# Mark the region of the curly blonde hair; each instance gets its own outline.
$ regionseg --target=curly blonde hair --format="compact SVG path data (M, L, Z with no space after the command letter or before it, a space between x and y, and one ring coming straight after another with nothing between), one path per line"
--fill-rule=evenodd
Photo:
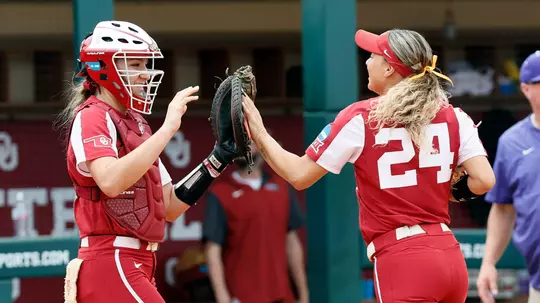
M408 78L404 79L390 89L373 103L367 120L378 130L384 127L404 127L409 133L414 144L419 147L423 144L424 132L425 128L435 117L441 108L448 105L448 94L442 86L435 74L428 72L422 76L414 79ZM393 51L400 61L412 70L414 75L422 72L426 66L431 66L433 57L432 50L430 46L423 36L414 31L398 29L389 30L388 38L389 44Z

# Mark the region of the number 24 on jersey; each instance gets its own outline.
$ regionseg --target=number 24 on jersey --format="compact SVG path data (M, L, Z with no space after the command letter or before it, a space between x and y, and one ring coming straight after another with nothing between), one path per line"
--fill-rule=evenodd
M415 157L416 153L412 140L406 129L402 128L384 128L379 131L375 137L375 144L385 145L390 141L400 141L404 150L398 151L386 152L378 159L377 164L381 189L399 188L403 187L414 186L418 184L416 169L407 170L404 174L398 175L392 175L391 169L391 165L408 163ZM419 168L436 167L440 168L437 174L437 183L443 183L447 182L451 179L454 154L450 148L450 137L447 123L429 124L425 131L425 141L432 142L437 136L439 144L439 149L437 153L427 150L424 146L419 149L418 157L419 161ZM427 146L431 147L431 143Z

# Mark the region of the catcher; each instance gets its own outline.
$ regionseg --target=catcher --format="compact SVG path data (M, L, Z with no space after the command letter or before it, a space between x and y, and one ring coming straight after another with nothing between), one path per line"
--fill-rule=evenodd
M74 213L81 240L77 258L70 261L67 267L64 291L66 303L115 302L143 302L150 303L165 302L155 286L156 252L164 240L166 223L174 221L196 203L212 182L238 156L233 137L221 137L208 156L182 180L174 182L158 156L182 124L182 118L190 102L197 100L199 87L189 87L177 93L170 103L163 124L154 133L143 116L150 114L164 71L153 69L154 60L163 57L156 42L145 30L133 23L113 20L100 22L81 43L79 59L82 68L76 76L82 78L70 91L70 100L57 121L67 134L67 169L77 195L74 204ZM228 94L221 89L218 97Z
M367 248L367 256L374 264L374 279L378 302L434 302L461 303L465 301L468 289L467 267L458 242L449 227L450 219L448 211L449 195L453 201L467 201L487 192L495 183L494 175L472 119L460 109L450 105L442 83L450 79L436 70L436 58L425 38L415 31L395 29L379 35L360 30L356 33L355 39L358 46L372 54L366 63L369 79L368 88L380 97L353 103L338 114L334 121L327 125L300 157L285 150L267 133L259 112L251 99L244 97L244 112L247 118L252 139L259 148L266 162L283 178L299 190L308 188L329 172L339 174L346 163L354 165L360 214L360 229ZM456 183L452 184L452 174L460 166L468 172L460 178L461 168L456 175Z

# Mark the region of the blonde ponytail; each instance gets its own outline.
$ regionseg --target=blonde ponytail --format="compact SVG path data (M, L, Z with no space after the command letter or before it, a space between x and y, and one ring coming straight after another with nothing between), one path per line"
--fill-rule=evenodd
M367 121L379 130L383 127L404 127L409 133L414 144L419 147L423 144L424 130L431 122L442 107L448 106L448 94L442 86L437 75L428 71L424 75L413 78L405 78L390 89L374 103ZM418 33L413 31L394 29L389 32L388 40L392 49L401 62L411 68L416 75L423 72L426 66L432 66L433 57L431 48L425 39Z
M56 119L53 124L54 130L65 132L65 134L69 133L69 128L74 117L76 109L88 99L93 93L85 89L84 84L84 80L79 82L73 82L70 87L65 93L66 98L68 101L66 106L58 115Z

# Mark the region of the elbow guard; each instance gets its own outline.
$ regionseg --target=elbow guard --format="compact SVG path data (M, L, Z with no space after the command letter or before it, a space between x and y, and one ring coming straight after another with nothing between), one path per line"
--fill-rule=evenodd
M468 186L468 175L464 175L460 180L453 185L452 191L452 195L455 200L459 202L463 202L475 199L481 196L472 192Z
M213 153L208 157L191 172L174 186L174 191L177 198L183 202L191 206L195 205L199 199L217 177L224 171L227 166L224 162L219 160L215 153Z

